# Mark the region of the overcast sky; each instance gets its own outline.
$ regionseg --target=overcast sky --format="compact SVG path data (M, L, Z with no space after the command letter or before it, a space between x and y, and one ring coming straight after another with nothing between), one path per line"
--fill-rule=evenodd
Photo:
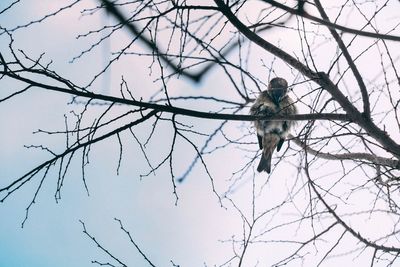
M162 168L153 175L140 179L139 175L148 172L147 163L137 144L126 133L121 171L117 176L119 148L117 139L107 141L93 147L91 162L87 170L88 196L81 178L79 158L73 161L61 193L63 198L56 204L55 197L57 167L51 170L44 183L36 202L29 211L29 218L21 229L29 205L40 180L39 176L0 205L0 267L40 267L93 266L92 260L103 262L112 261L84 234L80 220L84 222L89 233L95 236L100 243L131 266L146 266L142 257L121 230L116 218L121 220L138 245L156 266L171 266L171 261L182 266L211 266L223 264L232 254L232 243L223 241L242 234L242 216L227 200L222 208L217 196L212 192L211 182L199 163L184 183L178 185L178 206L174 195L168 165ZM86 0L48 20L13 31L14 49L21 49L34 58L45 52L44 61L54 60L51 67L61 75L81 85L87 84L92 76L101 70L110 57L109 51L114 51L130 38L126 32L122 31L93 51L71 63L72 59L91 46L95 38L75 38L80 34L99 28L112 19L101 13L83 17L79 11L93 6L93 1ZM24 145L46 144L59 153L66 145L63 137L32 133L38 129L51 130L64 130L64 113L72 117L70 110L82 110L82 105L67 105L71 96L35 89L0 104L0 187L4 186L50 157L45 151L24 148ZM234 187L230 196L246 215L251 214L252 176L246 175L237 184L228 179L248 160L246 152L232 147L216 153L207 164L216 179L216 189L222 195L232 183ZM160 88L154 80L157 75L149 70L151 58L133 59L126 57L113 66L102 78L98 79L92 88L102 94L117 94L122 75L138 96L148 96ZM271 207L283 201L288 191L295 186L296 162L285 163L275 172L267 186L263 187L266 173L257 176L257 191L263 193L257 199L260 205L267 203ZM10 29L37 19L71 1L56 1L52 0L30 1L25 0L0 15L0 26ZM211 72L199 86L183 79L170 83L176 95L203 90L205 94L212 92L217 96L224 96L225 90L218 90L231 85L228 81L220 78L222 71ZM170 126L162 123L149 145L150 156L155 163L170 148L164 144L171 139ZM257 264L255 259L282 257L284 250L277 245L274 250L267 251L257 246L249 252L249 267ZM183 174L196 154L187 146L182 145L176 158L176 173ZM231 136L237 136L246 131L250 123L230 122ZM0 99L21 86L9 81L1 81ZM276 63L276 74L295 79L289 67L282 63ZM218 122L195 120L196 125L208 130L218 126ZM7 49L9 40L6 35L0 35L0 49L6 56L10 56ZM329 65L330 61L323 56L323 51L332 51L332 47L327 45L317 59L321 66ZM145 140L150 122L135 132L141 140ZM257 65L257 71L264 71L262 57L249 62ZM287 46L296 46L296 34L287 39L291 40ZM12 0L1 0L0 10L9 5ZM101 112L102 107L92 107L93 117ZM288 218L297 211L294 206L287 210ZM365 68L365 73L377 74L370 68ZM273 38L282 39L282 33L275 33ZM298 94L308 89L299 85ZM394 19L395 14L388 14L388 20ZM303 234L293 232L286 235Z
M62 200L56 203L54 197L57 170L53 170L47 178L35 204L31 208L27 222L21 227L27 207L32 199L39 180L30 183L0 206L0 267L93 266L91 260L110 261L83 233L80 220L85 222L89 232L96 236L101 243L133 266L145 266L144 260L122 232L114 218L121 219L138 244L154 263L160 266L170 265L170 259L177 263L190 262L198 266L207 263L221 262L231 249L229 244L220 248L228 250L222 253L209 243L217 243L219 239L229 238L236 226L229 220L231 213L220 207L217 197L210 192L210 182L203 172L195 169L188 182L178 186L179 205L175 206L176 201L167 168L163 168L154 175L140 180L138 175L147 171L145 160L134 141L127 144L120 175L116 176L119 148L115 140L94 147L92 162L87 174L90 197L88 197L80 177L79 159L69 173L62 191ZM64 128L64 114L77 107L65 105L71 100L69 96L39 90L33 90L22 97L16 97L0 105L0 124L4 126L0 132L1 148L1 186L6 184L48 158L49 154L42 151L25 149L24 145L45 143L60 152L65 143L62 137L31 134L38 129L55 130ZM94 28L100 27L109 19L101 14L83 17L78 12L84 8L93 6L92 0L83 2L44 23L35 24L26 29L17 30L12 34L15 40L14 47L23 50L34 58L45 52L45 62L54 58L53 69L77 83L87 83L89 77L101 69L109 58L109 48L127 39L127 34L121 34L92 53L72 64L68 63L72 58L91 45L93 40L75 40L76 36ZM115 67L94 88L102 93L113 93L109 86L119 84L122 75L144 94L154 85L147 66L143 67L143 62L132 61ZM0 16L0 25L9 28L29 22L59 8L64 2L49 0L45 1L23 1ZM16 86L10 82L6 91L2 88L0 96L7 96ZM7 51L8 39L3 35L0 42L1 51ZM178 90L183 90L192 85L186 81L178 83ZM157 142L168 140L166 136L159 136L149 145L158 146ZM13 1L1 1L1 10ZM186 155L187 163L194 157L194 152ZM209 83L217 84L214 77ZM178 169L183 172L184 167Z

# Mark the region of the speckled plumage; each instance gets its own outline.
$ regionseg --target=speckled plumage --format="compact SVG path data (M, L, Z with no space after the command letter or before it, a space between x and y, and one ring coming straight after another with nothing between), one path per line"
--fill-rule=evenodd
M296 114L297 110L292 99L287 94L287 82L282 78L275 78L271 80L267 90L262 92L255 101L250 110L250 114L255 115L271 116L272 114L287 115ZM264 171L270 174L271 168L271 162L272 154L276 147L278 151L279 151L290 130L294 123L293 121L255 121L254 123L257 133L260 149L264 150L263 151L260 162L257 169L259 172Z

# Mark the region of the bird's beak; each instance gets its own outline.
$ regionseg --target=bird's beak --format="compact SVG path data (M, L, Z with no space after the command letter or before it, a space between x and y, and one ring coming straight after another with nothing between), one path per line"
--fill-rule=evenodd
M277 105L284 96L285 94L285 88L274 88L269 92L271 92L271 96L273 100Z

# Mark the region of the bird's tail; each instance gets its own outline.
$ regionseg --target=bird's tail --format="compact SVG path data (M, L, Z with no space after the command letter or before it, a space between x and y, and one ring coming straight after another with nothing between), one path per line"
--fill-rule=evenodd
M258 172L266 171L268 173L272 172L271 171L271 164L272 154L276 147L280 139L278 135L274 134L265 134L263 140L263 146L264 146L262 155L258 166L257 169Z
M261 159L257 168L257 171L260 172L264 171L264 170L268 173L270 173L271 167L271 162L272 154L265 156L263 152Z

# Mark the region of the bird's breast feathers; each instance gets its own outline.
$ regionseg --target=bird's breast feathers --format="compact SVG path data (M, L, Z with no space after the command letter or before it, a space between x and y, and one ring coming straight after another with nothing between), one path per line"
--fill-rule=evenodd
M279 106L276 105L271 101L267 98L263 97L256 104L251 113L255 115L261 115L270 116L276 114L284 115L289 114L295 114L296 110L293 104L293 102L290 98L286 96L282 101ZM266 134L274 133L279 135L283 137L287 137L292 122L276 121L255 121L255 125L257 130L258 135L264 136Z

